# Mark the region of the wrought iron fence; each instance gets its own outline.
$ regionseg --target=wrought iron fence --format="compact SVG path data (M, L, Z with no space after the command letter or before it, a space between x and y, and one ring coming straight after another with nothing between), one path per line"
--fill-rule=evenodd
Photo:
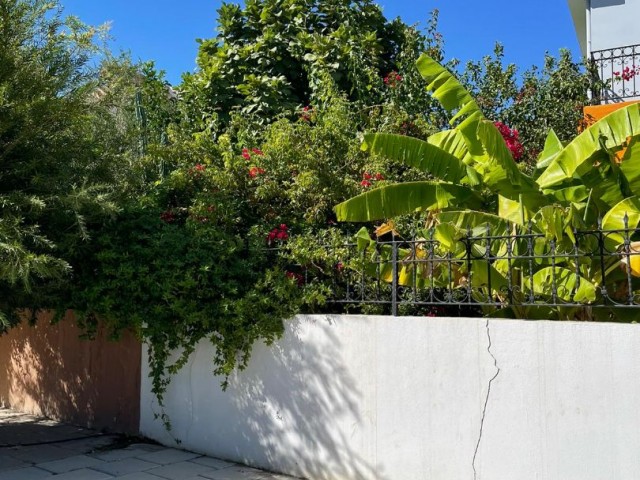
M507 309L543 308L561 310L575 316L580 310L607 309L625 310L626 320L630 314L639 314L640 300L640 240L640 231L628 228L617 230L575 230L535 231L531 224L526 227L508 223L506 229L498 233L490 225L462 230L452 227L449 232L435 229L423 232L410 240L391 235L386 239L376 239L360 234L355 242L327 248L327 257L332 265L321 268L305 267L300 277L301 283L324 282L331 285L329 304L347 306L378 305L394 316L405 306L423 306L425 312L439 313L463 310L480 314Z
M640 97L640 45L630 45L610 49L594 51L591 56L594 77L592 83L592 103L613 103Z

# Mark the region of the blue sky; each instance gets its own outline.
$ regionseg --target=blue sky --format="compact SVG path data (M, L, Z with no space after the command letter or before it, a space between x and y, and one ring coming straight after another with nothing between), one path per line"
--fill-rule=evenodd
M477 2L466 0L378 0L388 18L401 17L406 23L425 23L434 7L440 10L440 31L445 37L447 58L455 57L463 61L478 59L491 52L496 41L504 44L507 61L516 63L524 69L534 64L541 65L546 51L557 53L560 48L569 48L577 58L580 54L577 41L566 0L539 0L535 2L507 0L488 0ZM61 0L66 12L79 16L84 21L92 25L112 21L113 49L130 51L134 59L154 60L158 67L166 71L168 79L174 84L179 82L181 73L194 70L197 50L196 38L209 38L215 34L216 11L222 2L217 0L90 0Z

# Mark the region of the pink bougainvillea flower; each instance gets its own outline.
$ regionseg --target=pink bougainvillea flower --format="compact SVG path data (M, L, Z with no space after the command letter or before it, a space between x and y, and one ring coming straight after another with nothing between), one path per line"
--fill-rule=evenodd
M287 224L281 224L280 226L273 229L269 232L266 238L268 244L270 244L277 240L278 241L284 241L289 239L288 228Z
M306 106L303 108L303 112L300 118L303 120L308 122L311 121L311 116L313 112L313 108L310 106Z
M501 122L494 122L494 124L499 131L503 138L515 161L519 161L523 156L525 152L524 148L519 139L519 133L517 129L512 129L508 127L508 126Z
M384 77L383 81L385 85L391 88L394 88L398 86L402 81L402 76L397 72L393 71Z

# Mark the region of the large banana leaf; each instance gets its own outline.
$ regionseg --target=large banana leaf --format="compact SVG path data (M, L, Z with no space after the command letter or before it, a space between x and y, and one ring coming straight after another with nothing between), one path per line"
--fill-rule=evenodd
M410 166L426 172L441 180L457 184L467 174L467 167L460 159L448 152L436 146L422 140L406 136L391 134L366 134L362 149L395 160L400 161Z
M467 165L471 165L473 162L473 158L469 153L467 145L463 136L459 131L455 129L445 130L432 135L426 140L431 144L436 146L450 153Z
M572 178L580 167L587 169L594 164L594 158L602 155L604 143L608 149L614 151L622 149L629 138L633 139L640 134L640 102L615 111L588 128L579 135L562 150L536 181L544 189L561 183Z
M448 183L423 181L421 182L410 182L385 186L362 194L348 200L334 207L338 221L364 222L383 219L414 212L419 209L430 210L447 208L453 206L468 206L472 204L479 205L482 201L475 192L467 187Z
M516 185L520 185L522 175L509 150L502 136L499 131L493 123L487 120L482 120L477 123L477 136L480 140L483 146L484 151L482 155L474 156L474 160L481 166L476 168L482 175L484 183L491 186L505 179L511 183Z
M577 276L574 271L560 267L546 267L536 272L533 276L533 289L534 293L551 297L554 285L556 289L556 294L558 298L568 302L584 303L596 301L596 286L587 279ZM527 286L525 281L525 287L529 288Z
M463 211L446 211L442 212L438 215L438 219L442 224L447 223L454 225L458 229L466 231L471 228L473 236L479 236L484 234L488 226L492 234L503 234L507 232L508 228L508 222L504 219L492 214L471 210L465 210ZM477 229L483 229L484 231L477 231Z
M417 62L418 71L428 83L427 88L448 112L458 111L451 120L452 125L460 121L456 128L463 133L470 151L476 154L481 154L481 145L477 139L476 134L477 123L484 117L479 107L471 95L462 85L451 72L427 55L422 55Z
M602 230L621 230L625 229L625 215L627 218L627 225L630 231L627 236L631 236L640 223L640 201L638 197L630 197L620 202L607 212L602 221ZM619 246L624 243L626 235L623 233L609 233L604 237L605 247L609 252L613 252Z
M545 143L543 151L540 153L536 167L537 170L542 170L548 167L562 150L563 146L560 140L557 136L553 129L551 129L548 134Z

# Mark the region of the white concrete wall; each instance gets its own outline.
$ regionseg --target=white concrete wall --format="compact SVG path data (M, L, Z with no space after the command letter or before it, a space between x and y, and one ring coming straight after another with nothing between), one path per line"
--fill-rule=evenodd
M172 435L189 449L311 479L448 480L474 479L473 458L480 437L476 460L477 480L628 480L640 477L640 325L490 320L488 330L484 319L341 316L300 316L287 323L286 336L273 347L256 346L249 369L233 378L227 393L220 392L219 379L210 377L212 349L203 343L185 369L175 377L166 395L167 410L173 425ZM152 414L159 410L149 392L148 367L143 359L143 388L141 404L141 433L169 445L174 441ZM487 404L481 439L480 432L488 386L495 374Z
M591 0L591 51L614 48L630 45L640 44L640 30L637 25L640 20L640 0Z
M603 100L607 103L635 100L640 99L640 48L621 48L640 44L640 30L637 25L640 20L640 0L591 0L591 51L595 52L598 68L598 74L602 80L609 83L609 88L605 88ZM622 74L626 68L637 73L630 78L623 78ZM601 54L596 51L614 49Z

